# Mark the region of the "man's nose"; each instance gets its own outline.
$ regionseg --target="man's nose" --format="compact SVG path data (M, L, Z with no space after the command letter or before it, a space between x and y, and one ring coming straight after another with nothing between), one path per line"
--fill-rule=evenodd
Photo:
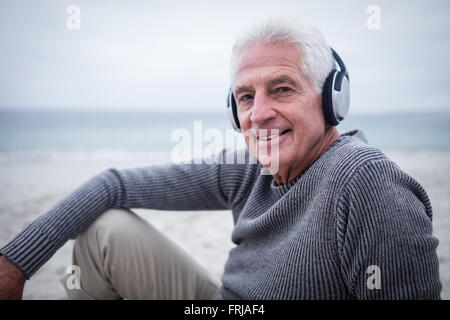
M273 109L273 101L271 101L270 97L264 94L256 94L254 98L254 103L252 108L252 112L250 118L251 121L257 123L263 122L272 118L276 118L276 113Z

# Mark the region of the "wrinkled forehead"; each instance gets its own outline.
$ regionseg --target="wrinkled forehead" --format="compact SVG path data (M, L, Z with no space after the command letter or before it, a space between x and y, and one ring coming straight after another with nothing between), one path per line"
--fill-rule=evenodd
M297 47L292 44L284 43L269 44L258 42L244 49L238 57L233 78L233 85L242 77L250 72L253 72L266 67L271 67L275 70L277 67L284 68L289 68L297 71L301 74L301 56Z

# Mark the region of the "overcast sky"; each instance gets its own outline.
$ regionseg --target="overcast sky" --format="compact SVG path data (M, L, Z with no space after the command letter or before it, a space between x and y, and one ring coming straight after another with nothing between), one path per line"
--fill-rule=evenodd
M287 16L318 27L324 34L330 45L338 51L349 69L351 82L351 109L353 113L412 111L450 110L449 76L450 72L450 0L392 1L358 0L302 1L268 0L250 1L150 1L36 0L32 1L12 0L0 0L0 108L6 109L149 110L205 110L222 112L229 83L229 64L232 44L239 31L256 21L269 16ZM66 11L70 5L76 5L81 9L80 30L71 30L66 26L69 15ZM380 7L380 29L369 29L366 22L372 15L366 11L371 4Z

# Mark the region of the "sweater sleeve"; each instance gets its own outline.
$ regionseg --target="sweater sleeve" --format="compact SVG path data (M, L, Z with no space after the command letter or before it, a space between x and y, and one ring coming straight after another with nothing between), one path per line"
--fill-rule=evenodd
M29 279L67 240L75 237L89 226L101 213L111 208L135 208L181 210L214 210L229 209L235 200L229 197L234 195L231 191L235 189L236 182L229 178L243 177L248 169L253 170L250 166L239 165L226 167L227 174L221 178L221 164L185 164L183 165L163 165L121 170L113 169L106 170L90 179L34 221L1 249L0 252L21 269ZM236 170L241 173L232 174Z
M441 284L439 277L438 259L436 251L439 240L432 235L432 214L431 205L426 193L419 183L400 169L396 164L386 158L368 162L356 172L343 189L343 194L338 203L338 245L340 253L342 275L349 291L357 299L440 299Z

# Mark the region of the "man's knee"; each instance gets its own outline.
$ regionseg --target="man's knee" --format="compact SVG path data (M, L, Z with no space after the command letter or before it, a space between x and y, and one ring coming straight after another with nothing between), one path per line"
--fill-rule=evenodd
M91 245L96 242L105 245L112 241L123 241L133 236L139 227L140 223L145 222L133 212L131 210L122 208L117 209L109 209L104 212L83 232L79 234L75 240L75 246L79 246L83 243L90 243Z

